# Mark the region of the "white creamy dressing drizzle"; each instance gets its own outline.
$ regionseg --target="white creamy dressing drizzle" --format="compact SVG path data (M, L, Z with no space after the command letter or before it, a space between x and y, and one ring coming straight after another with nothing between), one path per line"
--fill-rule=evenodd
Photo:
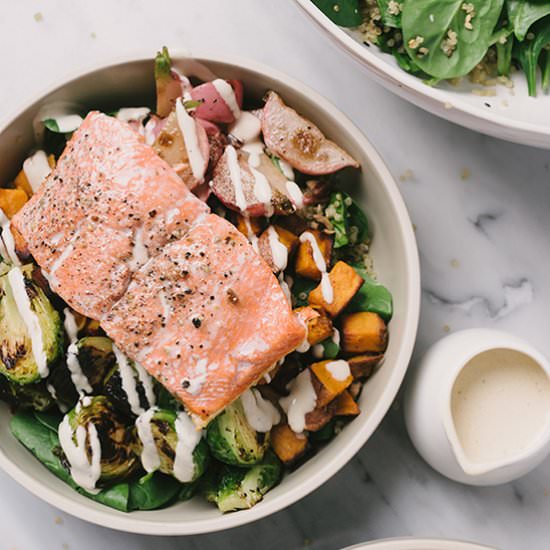
M136 379L134 370L130 364L127 357L119 350L117 346L113 345L113 349L119 369L123 391L126 393L130 407L132 412L138 416L144 412L144 409L141 407L139 395L137 389Z
M308 413L314 410L317 399L316 393L311 381L311 375L309 369L305 369L286 386L290 392L288 396L280 398L279 403L287 415L288 422L291 429L296 433L301 433L304 431L306 422L305 418Z
M23 162L23 171L33 191L36 192L40 186L50 173L51 170L46 153L42 150L39 150Z
M278 160L281 171L283 174L287 179L287 180L294 181L295 178L294 171L290 164L284 160L280 158Z
M318 359L322 358L324 355L324 347L322 343L320 343L313 346L312 351L314 357ZM334 344L336 344L339 348L340 344L340 334L337 328L334 327L332 336L330 338Z
M229 128L229 134L236 138L244 144L259 141L261 130L261 122L258 117L247 111L243 111L238 118Z
M54 117L53 118L57 124L59 132L64 133L69 133L73 132L81 126L83 119L80 115L76 114L68 114Z
M22 265L16 253L15 248L15 244L13 236L11 232L11 222L0 207L0 223L2 231L1 238L5 246L6 257L3 259L11 261L14 265L18 266Z
M276 407L269 401L263 398L258 390L253 388L244 392L240 398L247 420L251 427L258 432L264 433L270 431L273 426L279 423L280 419L280 414Z
M74 250L74 243L80 236L80 229L77 229L69 242L65 248L52 264L49 274L47 275L48 281L51 285L57 286L59 282L56 277L56 273L57 271Z
M135 423L138 436L142 444L141 458L141 462L146 472L152 472L156 470L160 467L160 458L155 440L152 432L151 421L158 408L156 407L151 407L146 411L139 415Z
M233 146L229 145L226 148L226 152L230 177L235 193L235 203L241 212L245 213L247 208L247 202L244 193L243 186L237 152Z
M201 150L199 142L195 119L189 115L180 99L176 103L176 115L178 126L181 132L186 148L190 166L194 177L199 181L203 180L206 167L206 163Z
M202 436L201 431L197 430L190 417L186 412L182 411L178 415L175 421L175 427L178 438L175 455L173 470L174 477L183 483L192 481L195 473L195 466L193 458L193 452L200 441Z
M256 253L259 253L258 241L258 237L256 235L253 231L248 216L244 215L244 220L245 226L247 230L247 237Z
M321 286L322 296L325 302L329 304L333 302L334 296L333 288L328 274L325 260L315 237L312 233L306 231L300 235L300 242L307 242L311 245L313 258L315 264L317 268L321 273L322 276L321 281Z
M58 431L59 440L62 448L69 463L71 476L75 483L90 493L95 494L100 491L95 486L101 474L101 446L95 425L90 422L86 427L79 425L74 433L70 423L69 418L66 414L59 426ZM86 442L87 438L91 452L91 457L88 458ZM73 440L76 436L76 442Z
M153 381L151 377L140 363L134 360L134 367L138 375L138 378L141 383L143 387L144 393L150 407L156 405L156 397L154 392L154 388Z
M219 78L212 81L212 84L218 93L231 111L235 119L239 118L241 113L233 87L225 80Z
M144 242L143 234L144 230L142 226L139 226L136 230L133 237L132 258L129 263L129 265L132 270L136 270L146 263L149 258L149 254Z
M292 306L292 297L289 284L287 282L284 277L284 273L282 272L278 275L278 280L280 284L282 290L289 304Z
M25 281L23 273L19 267L13 267L7 274L8 279L18 311L26 327L31 340L33 357L36 363L39 375L43 378L47 377L49 373L49 369L47 363L47 356L44 347L43 335L38 316L33 310L31 306L31 302L26 290Z
M286 190L289 197L292 202L297 209L303 208L304 204L304 197L302 192L298 185L294 181L288 180L286 183Z
M84 373L79 362L78 355L79 350L77 345L78 337L78 328L74 316L68 308L64 308L64 327L69 340L69 345L67 350L66 361L68 367L71 374L71 379L78 393L92 393L93 391L88 379Z
M133 122L131 121L142 122L150 113L150 109L146 107L139 107L137 108L120 108L116 115L116 118L124 122Z
M347 379L351 374L350 368L348 362L344 360L337 360L326 363L326 369L331 375L333 379L339 381L343 381Z
M288 250L286 246L280 241L279 236L275 228L271 225L267 228L268 236L268 240L270 247L272 261L275 266L279 271L283 271L286 269L288 261Z

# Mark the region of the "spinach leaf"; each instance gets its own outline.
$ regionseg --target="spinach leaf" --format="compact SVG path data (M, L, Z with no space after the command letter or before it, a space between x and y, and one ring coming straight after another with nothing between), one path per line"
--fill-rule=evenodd
M448 79L466 75L483 59L490 45L493 32L501 14L504 0L474 0L467 2L460 0L410 0L403 3L402 22L405 46L408 53L421 70L438 79Z
M363 211L353 200L347 193L338 191L331 193L329 202L325 210L325 215L331 222L335 232L334 237L334 248L338 249L350 244L360 243L366 241L368 237L368 221Z
M542 88L544 92L548 94L550 91L550 51L546 50L541 57L542 82Z
M128 504L129 488L127 483L121 483L93 495L88 493L76 485L62 463L60 458L61 452L57 432L57 428L53 429L54 424L45 418L43 414L40 421L33 412L23 411L12 416L10 423L11 432L39 461L55 475L83 495L96 501L121 511L128 511Z
M513 27L516 36L520 42L524 40L530 27L537 21L550 14L550 2L547 0L506 0L506 4L508 17Z
M175 500L179 494L182 488L182 484L172 477L158 472L152 472L129 484L129 493L128 510L150 510L159 509L169 504Z
M367 217L361 207L351 198L351 204L348 205L348 211L350 224L350 228L357 228L354 243L361 243L367 241L369 236L369 226ZM354 232L356 230L350 229Z
M197 492L202 478L200 478L195 481L188 483L184 483L180 485L181 488L177 498L181 501L186 501L191 499Z
M381 20L383 24L389 27L396 28L401 28L401 13L403 6L405 0L377 0L378 7L379 7L382 19Z
M318 287L318 282L308 279L297 276L294 279L291 291L294 307L302 307L308 305L308 300L309 294L317 285Z
M359 0L312 0L313 3L328 17L337 25L345 27L354 27L359 25L362 23L363 19L359 11Z
M360 289L350 302L346 309L349 312L358 312L365 311L377 313L387 324L393 316L393 299L391 294L387 288L371 277L369 275L364 267L357 265L352 265L356 272L363 278L364 282Z
M535 24L532 30L535 36L532 40L527 40L517 43L514 52L514 56L519 62L527 78L529 95L534 97L537 93L537 69L543 50L550 42L550 18L547 18ZM547 76L543 74L543 89L547 82Z
M512 53L515 39L511 33L502 32L496 41L495 46L497 54L497 74L504 76L509 76L512 62ZM504 28L503 31L507 31Z

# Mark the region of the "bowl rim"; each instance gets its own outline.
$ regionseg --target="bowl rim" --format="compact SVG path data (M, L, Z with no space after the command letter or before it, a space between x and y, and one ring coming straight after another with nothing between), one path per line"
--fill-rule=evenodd
M404 260L407 302L404 308L406 315L401 345L395 359L396 367L379 398L379 405L369 416L369 421L360 426L347 446L341 448L336 459L322 464L306 479L289 486L285 492L268 501L263 501L252 508L213 518L177 522L145 519L137 512L118 515L104 505L98 510L83 502L78 502L39 482L16 464L0 449L0 466L9 476L36 496L66 513L94 524L136 534L165 535L190 535L214 532L239 526L258 520L281 510L303 498L328 480L354 456L378 427L393 401L405 376L415 343L420 313L420 271L418 251L412 224L406 206L393 177L378 153L361 131L336 107L319 93L300 81L266 65L239 56L219 55L203 51L191 54L172 48L171 58L176 62L182 58L190 58L207 63L212 62L232 65L262 74L295 89L330 116L339 120L351 138L367 155L384 186L396 213L396 227L405 246ZM87 67L72 71L19 106L7 120L0 121L0 134L4 133L25 110L49 94L91 73L120 65L151 61L151 55L138 55L134 53L100 60Z
M491 128L477 129L482 132L518 143L527 143L540 147L550 148L550 125L539 125L529 122L521 122L482 108L471 105L457 98L456 103L449 99L449 92L427 85L420 79L408 74L399 68L391 65L375 55L366 47L356 41L331 20L310 0L295 0L296 4L322 29L328 33L334 40L358 62L372 72L377 81L395 93L422 108L443 118L471 129L468 123L476 120L488 124ZM506 136L499 135L499 130L507 130L512 133ZM416 96L418 103L412 101L410 96ZM471 118L466 119L459 117L461 113ZM525 134L523 138L518 135L521 133Z
M468 541L455 539L404 537L389 538L359 543L345 548L342 550L418 550L422 547L422 550L496 550L495 548Z

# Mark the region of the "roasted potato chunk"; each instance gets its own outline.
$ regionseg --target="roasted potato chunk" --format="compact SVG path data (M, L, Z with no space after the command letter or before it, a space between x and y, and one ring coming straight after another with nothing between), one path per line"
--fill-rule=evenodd
M288 258L293 254L299 243L298 237L289 231L279 226L273 225L271 230L269 226L261 235L258 241L258 249L260 254L275 274L285 269L285 265L279 265L276 256L274 259L274 253L277 254L276 247L283 245L286 249L286 260L288 263ZM272 243L271 239L277 239L278 242ZM283 260L285 259L283 253ZM284 249L281 251L284 253Z
M7 217L11 219L23 206L28 200L28 194L21 188L12 189L0 188L0 207Z
M352 357L347 360L350 367L352 375L355 379L364 379L370 377L376 367L385 356L382 354L365 354Z
M348 304L361 287L363 283L362 277L350 266L342 261L338 261L329 273L329 278L333 291L333 300L329 303L324 300L321 285L312 290L309 295L309 305L320 306L333 318L339 315Z
M353 382L353 378L346 362L342 360L325 360L311 365L310 368L322 385L326 392L318 392L318 398L317 405L322 406L325 402L329 402L342 392Z
M374 353L379 353L384 352L387 346L388 334L386 324L378 314L370 312L359 312L346 315L342 320L342 327L341 331L342 345L345 352L351 354Z
M334 400L333 404L334 416L356 416L360 413L360 409L357 403L353 398L349 392L345 390Z
M238 213L233 213L234 222L237 228L244 236L248 238L250 234L250 232L259 237L263 229L263 222L264 218L260 217L252 217L246 218L242 215Z
M300 243L297 251L295 263L295 270L297 274L303 277L315 280L320 280L322 275L314 260L312 247L310 243L306 241ZM329 267L332 255L332 248L333 240L331 236L316 230L307 231L314 236L328 268Z

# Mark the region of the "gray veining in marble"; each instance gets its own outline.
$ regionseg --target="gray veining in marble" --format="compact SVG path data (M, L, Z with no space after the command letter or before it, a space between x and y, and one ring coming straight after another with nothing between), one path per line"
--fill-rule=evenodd
M397 98L371 82L359 66L321 36L289 0L202 0L110 0L32 0L18 1L0 0L0 118L7 118L32 95L72 70L120 51L152 54L163 44L195 51L210 50L256 58L308 83L338 105L365 132L383 156L399 183L415 224L421 255L423 282L422 314L415 358L446 332L473 326L499 327L524 337L550 355L547 314L550 303L550 256L547 245L550 233L550 154L479 135L438 119ZM407 439L398 399L380 428L352 462L316 492L290 508L250 526L211 535L186 538L151 538L123 534L96 527L61 513L36 499L0 472L0 550L95 550L99 547L126 550L294 548L333 549L368 539L404 535L464 538L510 550L542 550L550 547L550 461L514 484L493 488L470 488L445 480L422 462Z

